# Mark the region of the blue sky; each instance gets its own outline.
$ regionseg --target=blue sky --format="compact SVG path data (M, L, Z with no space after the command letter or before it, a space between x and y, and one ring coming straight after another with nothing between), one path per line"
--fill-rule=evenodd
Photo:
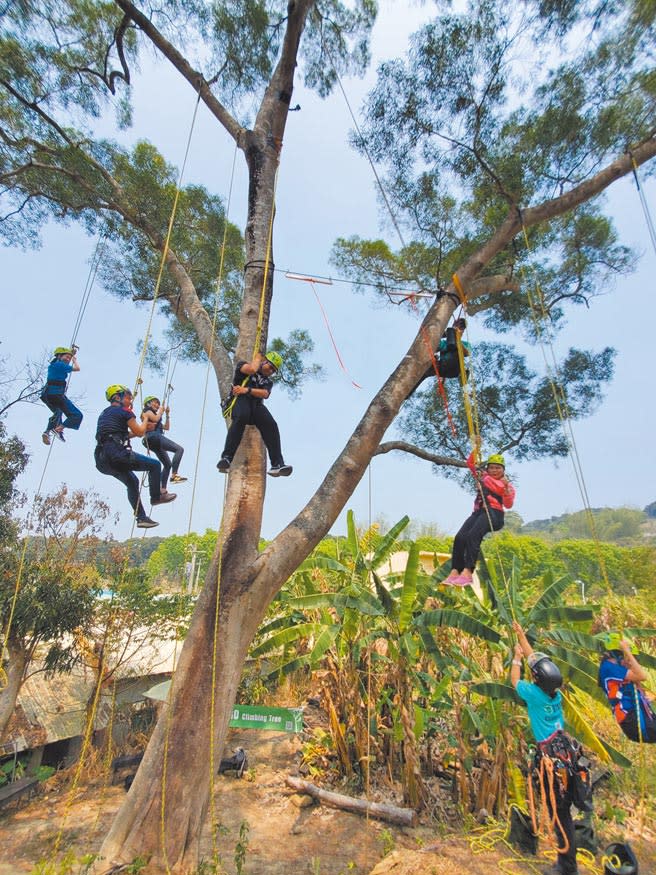
M311 288L277 273L270 336L307 327L316 343L313 359L325 365L326 381L309 384L300 399L294 402L276 388L268 404L280 425L285 459L295 467L293 477L267 483L263 535L270 539L305 505L374 395L408 347L417 330L417 318L405 308L382 309L344 283L317 287L345 364L361 389L355 389L340 367ZM609 344L618 348L616 375L601 410L573 427L592 506L642 506L656 499L656 481L650 469L651 443L656 424L652 385L655 257L634 185L627 179L611 188L607 200L622 241L643 254L634 271L594 300L590 310L576 308L555 349L563 354L571 344L599 349ZM277 268L316 275L333 273L327 259L336 236L383 236L397 246L389 228L383 229L370 165L348 147L349 113L338 90L326 102L298 87L293 96L303 109L290 115L279 177L274 253ZM113 535L121 540L130 533L131 521L124 486L96 472L93 461L95 423L108 383L133 383L137 372L136 342L145 334L148 310L118 301L96 285L79 334L81 372L72 377L70 394L86 415L81 431L54 447L43 478L46 492L65 482L72 488L94 488L122 515ZM1 350L14 366L70 339L95 244L78 226L46 228L40 251L2 250L6 321ZM215 467L225 435L212 376L192 508L192 478L199 438L205 368L179 363L173 383L171 437L187 448L181 472L191 479L176 489L179 500L152 513L161 524L152 534L164 535L218 527L224 482ZM453 533L471 508L470 494L432 474L429 464L397 454L377 457L349 504L361 524L381 516L391 523L405 514ZM147 137L179 167L194 106L193 91L163 65L144 61L134 84L134 127L120 136L125 143ZM516 509L526 521L581 509L582 502L569 460L547 460L508 467L518 487ZM192 144L185 182L198 182L226 197L234 145L201 106ZM33 496L48 454L40 439L48 414L42 405L19 405L10 411L7 426L26 442L33 458L20 486ZM376 60L403 53L407 36L432 10L383 3L372 46ZM243 228L245 213L246 170L239 155L230 219ZM373 81L373 68L366 80L346 81L349 100L356 109ZM543 367L541 353L512 338L539 372ZM163 379L146 374L144 394L161 394ZM490 338L474 317L469 326L471 342ZM644 186L653 211L656 185L651 181ZM345 531L343 514L333 531ZM155 321L155 340L165 323Z

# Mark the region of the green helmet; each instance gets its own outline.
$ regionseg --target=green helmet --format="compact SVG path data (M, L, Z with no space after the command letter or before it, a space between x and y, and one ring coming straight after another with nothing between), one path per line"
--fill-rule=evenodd
M144 400L144 406L145 406L149 405L152 401L156 400L159 402L160 399L156 396L147 396Z
M267 361L278 371L282 367L283 361L282 356L278 352L274 351L268 351L265 356L266 361Z
M624 640L622 635L618 632L609 632L604 635L602 640L605 651L622 651L621 641ZM635 654L639 653L638 648L631 641L631 652Z
M486 463L486 467L493 464L503 466L505 469L505 459L503 455L499 454L493 454L488 457Z
M115 395L121 395L125 394L128 390L126 386L119 384L111 384L106 390L105 394L107 401L111 401Z
M65 347L59 346L54 349L53 355L55 356L67 354L72 356L75 352L69 347Z

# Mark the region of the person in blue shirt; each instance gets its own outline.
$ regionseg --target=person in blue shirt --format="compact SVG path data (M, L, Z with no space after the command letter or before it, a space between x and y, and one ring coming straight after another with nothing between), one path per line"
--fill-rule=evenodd
M81 371L76 356L76 348L58 347L54 350L53 357L47 369L47 381L40 396L41 400L48 406L52 414L42 435L43 444L50 445L52 433L64 443L64 429L78 430L83 418L83 414L66 396L67 381L71 373Z
M531 729L537 743L538 750L536 767L543 756L551 757L555 762L554 748L571 746L569 737L564 733L564 720L561 689L563 678L560 670L546 655L533 650L520 624L516 620L512 626L518 637L511 668L511 682L520 698L526 703ZM551 792L547 791L546 804L554 824L555 835L558 846L558 861L542 871L547 875L577 875L575 832L571 811L573 800L571 782L565 786L554 775L553 784L555 802L554 806ZM522 667L524 657L528 662L533 680L529 682L521 678Z
M137 528L152 528L159 524L147 516L139 496L139 481L134 471L147 471L151 503L153 506L170 502L176 499L175 493L162 492L160 485L161 465L157 459L132 452L130 441L131 436L143 436L146 432L146 424L137 422L131 406L125 407L125 397L129 392L124 385L114 384L107 388L105 395L110 404L99 416L96 434L97 445L94 454L96 467L101 473L115 477L127 487L128 499L133 509Z
M222 454L217 466L220 473L227 473L240 443L247 425L255 426L259 430L268 452L270 461L269 475L273 477L288 476L293 472L292 466L285 464L282 454L279 428L274 418L264 405L263 401L269 398L273 385L272 377L277 373L282 365L282 357L276 351L268 351L265 356L257 352L251 362L239 361L236 367L230 398L224 410L224 416L231 416L231 420Z
M635 742L656 743L656 715L641 686L647 679L647 674L636 658L630 641L623 639L618 632L609 632L604 638L604 648L598 672L598 684L606 693L615 718L626 737Z

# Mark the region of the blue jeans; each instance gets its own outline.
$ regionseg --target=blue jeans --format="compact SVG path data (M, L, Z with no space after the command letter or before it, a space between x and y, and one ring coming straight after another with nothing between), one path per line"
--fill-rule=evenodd
M48 421L46 431L51 431L61 425L65 428L78 430L83 419L83 415L79 409L67 398L65 394L57 395L43 393L40 397L42 401L49 407L53 414Z

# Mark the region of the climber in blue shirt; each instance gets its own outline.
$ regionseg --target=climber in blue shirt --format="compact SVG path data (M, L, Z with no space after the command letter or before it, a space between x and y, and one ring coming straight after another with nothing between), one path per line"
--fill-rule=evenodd
M65 439L63 432L66 428L75 430L79 429L83 416L81 412L66 396L66 391L68 378L71 373L81 371L76 357L77 347L58 347L54 350L53 358L48 367L47 376L47 381L40 396L41 400L48 406L52 413L48 421L46 430L42 434L43 444L50 445L52 433L64 443Z

